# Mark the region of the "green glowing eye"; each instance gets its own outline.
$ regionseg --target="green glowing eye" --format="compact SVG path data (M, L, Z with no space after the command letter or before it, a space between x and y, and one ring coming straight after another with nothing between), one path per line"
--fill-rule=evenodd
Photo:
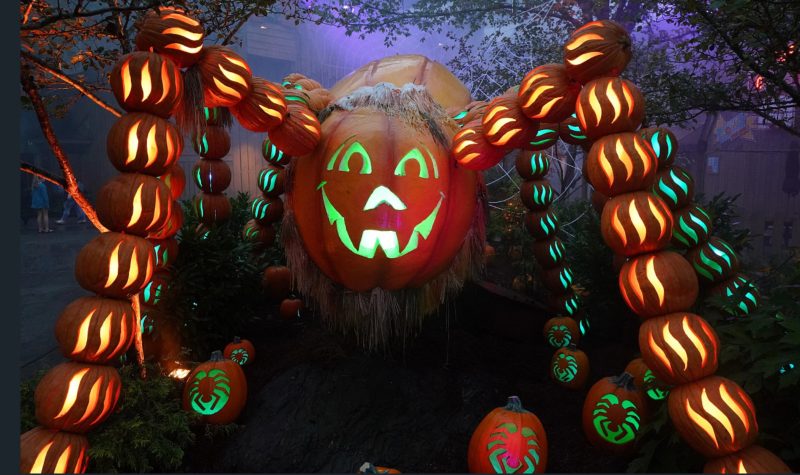
M229 401L231 393L230 380L225 372L219 369L212 369L207 373L204 371L199 371L190 383L191 387L189 393L189 397L192 409L196 412L202 415L212 415L217 413L223 409ZM206 378L210 378L211 387L207 384L201 389L201 384Z
M401 160L398 163L393 173L398 176L406 176L406 163L410 160L414 160L418 163L419 169L419 177L425 179L429 179L429 174L428 167L422 154L418 148L414 148L403 156Z
M535 431L528 427L523 427L519 432L516 424L508 422L498 425L491 434L487 447L489 461L493 468L495 473L534 473L540 461L540 448Z
M623 445L629 443L634 440L639 430L641 420L636 406L632 401L626 400L621 400L614 394L609 393L601 397L597 403L593 412L593 425L598 435L608 442L617 445ZM609 419L609 412L612 406L620 406L624 411L624 420L616 422Z
M349 172L350 170L349 162L351 157L356 154L360 155L362 158L362 167L359 174L371 174L372 170L371 161L368 153L361 143L356 141L348 146L340 163L338 169L340 171ZM328 171L333 170L335 163L341 151L353 136L351 136L342 143L335 151L327 167Z
M464 110L453 117L453 119L458 120L462 119L463 118L467 115L468 111L466 110Z

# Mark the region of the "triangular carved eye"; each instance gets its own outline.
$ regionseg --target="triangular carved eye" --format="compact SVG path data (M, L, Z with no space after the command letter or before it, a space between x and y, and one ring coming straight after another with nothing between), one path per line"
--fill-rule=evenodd
M335 163L345 146L347 146L347 148L344 153L338 167L339 171L350 172L350 158L354 155L360 155L362 159L362 164L360 174L372 174L372 166L370 157L367 151L359 141L353 141L348 147L348 143L354 136L349 137L337 148L328 164L327 169L330 171L334 169Z

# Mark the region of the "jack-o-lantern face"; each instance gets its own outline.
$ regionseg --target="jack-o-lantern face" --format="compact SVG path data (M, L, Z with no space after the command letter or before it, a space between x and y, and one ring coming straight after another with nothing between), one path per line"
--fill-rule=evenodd
M378 114L372 109L356 109L352 111L335 111L323 125L323 140L313 155L297 163L294 187L294 208L298 229L311 258L329 277L353 290L362 291L377 287L393 290L423 284L447 266L461 246L474 214L477 182L474 173L459 167L448 157L448 150L429 133L420 132L401 119ZM297 201L310 196L308 203Z

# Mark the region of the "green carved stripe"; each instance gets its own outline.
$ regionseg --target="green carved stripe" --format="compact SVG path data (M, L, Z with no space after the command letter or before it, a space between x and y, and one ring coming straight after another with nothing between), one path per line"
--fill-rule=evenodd
M732 265L731 258L728 253L717 247L712 243L709 242L708 245L712 252L724 260L730 268ZM733 251L728 246L727 248L728 252L732 253ZM717 243L724 244L721 240Z
M659 178L658 189L664 195L668 198L676 205L678 202L678 197L676 193L667 185L663 178Z
M200 218L203 218L205 216L204 211L204 206L203 199L200 199L199 202L199 214Z
M668 134L664 136L666 141L667 147L667 154L666 158L668 158L672 156L672 147L673 149L672 141L669 135Z
M682 179L675 174L674 169L670 171L670 175L673 179L674 182L683 190L684 194L688 195L689 191L688 184Z
M706 254L705 248L700 251L700 256L701 262L714 271L720 275L724 272L722 267L717 263L709 258ZM713 280L713 276L707 271L700 266L695 266L696 270L710 280Z
M654 150L656 155L659 159L663 161L662 157L661 156L661 147L658 139L659 133L659 131L656 131L651 137L650 141L653 149Z

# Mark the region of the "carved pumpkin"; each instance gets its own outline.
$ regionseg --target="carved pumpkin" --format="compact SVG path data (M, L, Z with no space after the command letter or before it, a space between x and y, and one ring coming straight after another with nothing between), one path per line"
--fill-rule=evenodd
M525 180L533 180L540 179L546 176L550 168L550 159L545 153L538 151L533 151L523 150L518 156L515 162L515 167L520 176Z
M540 123L538 129L535 134L527 144L524 144L520 147L526 149L535 151L544 150L553 146L556 144L559 137L559 128L557 123Z
M155 115L144 113L131 113L124 115L114 123L107 136L107 153L110 161L115 168L121 172L137 172L149 175L159 176L167 172L183 151L183 139L180 133L172 123Z
M524 218L524 223L527 229L533 238L538 241L550 239L551 237L555 236L559 228L559 222L556 214L551 208L543 211L531 211L527 213Z
M578 314L581 309L582 303L581 299L573 290L567 291L569 292L558 294L551 294L548 300L548 306L554 313L561 314L565 314L574 317Z
M645 318L688 310L694 303L698 294L698 281L690 264L679 254L669 251L660 252L632 258L622 266L619 277L620 290L624 299L630 308L640 317Z
M300 317L300 312L304 309L304 304L301 299L291 298L287 298L282 301L279 308L279 315L283 320L290 321L294 320Z
M244 373L239 364L231 360L223 358L222 352L214 350L209 361L200 364L189 374L185 381L183 396L183 406L185 410L193 412L201 416L202 421L209 424L229 424L236 420L244 407L247 396L247 383Z
M135 173L123 173L116 176L104 184L99 191L96 206L97 215L103 225L112 231L122 232L145 236L150 232L160 229L168 221L172 206L172 201L169 188L156 177Z
M184 220L183 209L180 203L176 203L172 208L169 218L163 227L149 234L147 239L166 239L175 236L181 229Z
M274 242L276 233L272 226L263 226L254 219L250 219L246 224L243 230L242 236L244 240L256 243L262 246L271 246Z
M576 115L582 128L589 140L595 140L605 135L626 132L632 132L640 126L644 115L645 106L644 99L639 89L630 81L619 78L600 78L587 83L581 91L576 104Z
M229 153L231 145L229 134L224 127L218 126L214 126L208 125L204 131L198 131L192 141L194 151L203 158L208 159L220 159L224 157Z
M310 92L302 90L294 89L283 89L282 91L284 98L288 104L295 104L302 105L310 109L311 109L311 101Z
M688 205L694 197L694 180L687 170L679 167L662 168L656 176L654 184L651 191L665 201L672 210L681 209Z
M323 140L313 155L297 161L293 176L294 218L305 249L326 276L352 290L364 291L378 287L389 290L420 286L447 268L462 245L475 213L478 179L474 173L456 165L451 159L446 146L435 139L431 129L448 136L453 130L432 125L415 128L404 117L383 115L370 108L356 107L351 110L335 110L323 124Z
M543 211L550 207L555 198L555 193L549 181L545 180L528 180L523 182L520 187L520 196L523 203L530 211Z
M198 62L198 69L202 79L205 107L231 107L236 105L250 93L252 78L252 72L249 66L242 57L226 46L205 46Z
M648 188L655 180L657 169L656 159L648 144L638 134L629 132L604 136L596 141L592 146L586 158L586 176L595 189L606 196L611 197Z
M484 136L489 144L499 148L521 148L533 141L539 125L527 117L523 112L516 96L510 95L503 95L492 100L486 108L482 117L482 128Z
M545 473L547 464L548 446L546 433L540 421L536 415L524 409L518 396L510 396L506 406L494 409L483 419L475 430L470 440L468 452L468 464L470 473Z
M592 445L614 453L623 454L629 453L634 449L645 415L645 401L642 395L635 387L632 374L622 372L621 376L604 378L595 383L588 392L583 406L582 417L583 430L587 438Z
M642 358L635 358L629 362L624 371L632 375L634 379L634 384L638 390L644 393L652 400L662 400L666 398L669 392L656 377L647 365Z
M333 99L332 96L328 90L323 88L307 91L308 101L308 108L316 114L318 114L327 107Z
M205 107L203 108L205 123L209 126L223 126L226 121L230 119L230 113L227 108L217 107Z
M288 267L284 266L270 266L265 269L262 279L262 285L266 290L269 297L274 301L282 300L288 297L291 289L291 273Z
M519 103L524 113L531 119L543 122L559 122L565 119L573 112L576 99L581 87L579 83L569 78L564 64L546 64L533 69L525 76L519 87Z
M574 280L574 274L571 268L565 265L563 265L542 271L542 279L545 286L550 292L558 294L568 292L572 287Z
M270 140L280 149L293 156L303 156L312 152L316 147L319 142L321 134L321 126L315 114L307 107L297 104L289 104L287 113L284 121L269 132Z
M632 256L659 250L667 247L670 242L673 222L671 213L667 205L658 197L648 192L632 192L612 198L604 207L601 217L601 231L604 241L615 254L627 256Z
M69 362L60 364L49 370L36 387L35 394L36 420L44 427L82 434L92 429L101 423L113 412L121 392L121 381L116 369L110 366Z
M669 416L678 433L693 448L708 458L720 457L731 454L751 445L758 435L758 428L754 406L750 398L739 385L728 379L717 376L711 376L703 379L673 388L668 399Z
M67 358L86 363L107 364L127 351L135 335L135 317L129 301L96 297L81 297L67 305L61 313L55 325L55 335L62 353Z
M686 258L693 266L698 276L701 283L706 285L720 282L733 276L738 270L740 266L740 262L738 257L730 245L722 239L716 237L712 237L705 243L697 247L692 249L686 254Z
M704 466L704 473L735 473L739 474L748 473L792 473L792 471L780 458L770 451L757 445L752 445L742 450L726 456L708 461Z
M487 169L492 167L499 163L505 155L505 150L501 148L491 145L483 133L483 127L480 119L476 119L464 125L460 131L453 136L452 143L452 153L458 164L465 168L478 171Z
M696 204L693 204L678 210L673 213L673 221L672 244L679 249L689 249L697 246L707 241L712 228L711 216L703 208Z
M177 257L179 249L178 241L173 236L172 238L162 239L149 239L153 246L155 259L155 266L156 270L165 269L175 261Z
M548 320L544 326L544 336L549 345L555 348L562 348L567 347L571 344L577 344L580 340L580 334L577 322L572 317L555 317Z
M167 58L154 53L139 51L123 56L117 63L111 73L110 78L111 87L117 101L126 112L144 112L167 118L176 110L183 96L183 79L174 63Z
M226 359L229 359L237 363L241 366L245 366L251 363L255 358L255 349L252 343L248 340L235 336L232 342L227 344L224 349L223 354Z
M644 140L650 143L652 149L653 149L658 160L658 165L659 169L665 169L671 167L674 162L678 148L678 142L674 134L668 129L664 127L652 127L639 130L638 132Z
M544 269L550 269L559 266L564 261L565 247L562 241L558 237L554 236L552 238L545 240L534 242L533 247L534 255L538 264Z
M196 186L205 193L220 193L227 189L231 181L231 171L228 165L224 161L220 160L200 159L194 166L192 170L191 175Z
M719 339L709 324L699 316L690 313L680 312L649 319L642 323L639 333L639 344L643 359L659 380L672 385L682 384L697 380L715 373L718 365Z
M150 11L146 14L139 27L139 31L135 40L137 49L143 51L154 51L169 57L174 60L177 65L182 68L190 66L199 60L201 52L203 48L204 32L202 25L195 19L187 15L183 10L170 8L157 7L155 11Z
M258 77L252 77L250 93L230 110L241 126L248 130L255 132L267 132L282 123L288 112L286 101L281 90L277 85Z
M625 29L618 23L608 20L600 20L587 23L573 32L565 44L564 49L564 63L567 75L583 84L596 78L606 76L617 76L624 70L631 58L631 38Z
M571 389L579 389L584 386L588 378L590 370L589 361L587 355L583 351L576 348L573 343L566 348L561 348L556 351L551 360L551 368L550 375L553 380L561 386Z
M477 119L481 119L488 104L486 101L473 101L463 107L457 107L448 109L448 113L455 122L461 127Z
M305 76L305 75L298 73L291 73L282 80L281 86L288 89L297 89L310 91L322 88L322 85L318 82Z
M262 145L262 156L267 163L276 167L281 168L289 164L292 158L279 149L272 143L267 136Z
M106 232L97 236L84 246L79 253L75 265L75 276L77 281L84 289L105 296L124 299L131 295L139 292L151 279L154 266L154 255L151 243L144 239L139 237L112 232Z
M283 202L279 197L268 198L256 197L251 203L250 207L253 218L258 221L261 225L267 225L281 220L282 218L284 209Z
M757 287L747 277L742 274L738 274L733 277L713 287L709 291L709 295L722 297L724 301L722 308L727 312L737 316L747 316L759 306L760 294Z
M284 190L285 190L284 179L285 174L282 169L274 167L268 167L260 170L258 177L258 186L264 195L264 196L273 198L283 194Z
M559 138L569 144L585 146L589 145L589 141L584 131L583 131L574 111L571 115L559 123Z
M140 295L143 304L154 306L158 304L169 286L170 274L166 272L155 272L150 282L145 286Z
M85 436L77 434L49 429L42 427L36 427L20 435L20 473L84 473L87 468L89 443Z
M195 197L193 201L194 207L200 221L207 226L211 226L212 224L225 222L229 219L232 209L231 203L227 196L223 194L199 192Z
M172 199L176 201L180 198L185 188L186 181L184 171L177 161L163 174L159 178L169 187ZM180 208L180 206L174 206L173 209Z

